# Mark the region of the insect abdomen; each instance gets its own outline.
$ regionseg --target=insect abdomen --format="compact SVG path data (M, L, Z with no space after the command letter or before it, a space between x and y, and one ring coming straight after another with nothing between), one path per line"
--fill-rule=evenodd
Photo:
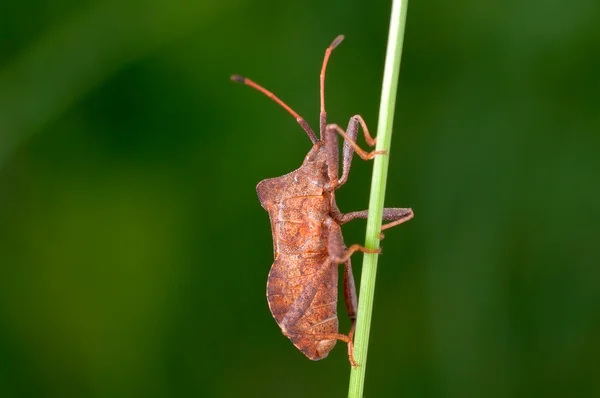
M337 301L337 289L338 279L337 266L332 266L328 262L323 269L323 264L328 261L327 255L300 258L296 256L280 255L271 268L268 279L267 288L267 297L270 310L278 325L282 326L283 320L304 290L320 272L321 282L317 287L314 297L310 302L305 312L295 325L293 330L288 330L288 336L297 348L301 350L308 358L315 360L324 358L333 347L336 341L331 339L321 340L309 337L312 334L338 334Z

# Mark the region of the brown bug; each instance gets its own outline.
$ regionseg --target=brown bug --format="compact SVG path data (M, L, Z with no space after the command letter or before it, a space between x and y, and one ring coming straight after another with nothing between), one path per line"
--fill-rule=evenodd
M248 79L237 75L232 76L232 80L257 89L275 101L294 117L307 134L313 145L300 168L286 175L261 181L256 187L260 203L269 213L273 238L275 260L269 273L267 285L267 299L272 314L282 331L303 354L313 361L325 358L338 340L347 342L349 359L352 366L357 366L353 356L353 340L357 308L357 297L350 259L351 255L358 250L367 253L379 252L356 244L347 248L344 244L340 226L354 219L367 217L367 210L342 214L335 203L335 193L347 180L354 152L366 161L386 151L365 152L355 142L360 124L368 145L374 146L376 141L370 135L366 124L360 115L351 116L346 132L336 124L327 124L324 102L324 82L326 66L332 50L345 38L340 34L326 50L320 76L320 140L305 120L271 92ZM351 322L350 334L346 335L338 333L337 303L338 289L338 265L344 263L344 296L347 312ZM411 208L386 208L383 212L383 219L391 222L384 225L383 230L407 221L414 216ZM344 137L342 165L342 176L338 177L339 167L338 134Z

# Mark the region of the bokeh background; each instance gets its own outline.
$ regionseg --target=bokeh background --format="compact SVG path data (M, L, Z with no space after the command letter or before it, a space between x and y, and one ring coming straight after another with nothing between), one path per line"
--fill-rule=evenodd
M311 143L292 117L256 91L228 81L232 72L246 75L275 92L316 127L318 123L318 76L325 48L338 33L347 38L332 56L327 83L329 120L342 124L359 112L375 130L390 9L390 1L256 1L245 0L7 1L0 10L0 397L341 397L346 395L349 370L344 346L339 344L325 361L309 362L282 336L267 308L264 283L273 257L269 223L253 189L260 179L281 175L299 166ZM412 1L409 6L386 205L415 208L415 219L387 234L379 269L366 387L367 397L600 397L600 94L600 4L596 0ZM349 182L337 195L343 212L367 208L371 164L355 160ZM365 223L357 220L346 228L346 242L363 242ZM354 259L356 277L360 276L361 257ZM349 322L341 315L343 331Z

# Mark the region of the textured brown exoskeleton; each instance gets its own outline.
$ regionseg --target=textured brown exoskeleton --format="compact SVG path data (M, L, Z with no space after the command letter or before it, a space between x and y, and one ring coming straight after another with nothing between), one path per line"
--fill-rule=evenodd
M266 94L293 115L311 139L313 146L300 168L286 175L261 181L257 186L258 197L262 205L269 213L273 238L275 260L268 277L267 298L271 312L283 332L311 361L325 358L338 339L347 343L349 359L352 366L357 366L353 356L353 343L357 306L356 290L350 260L352 253L359 251L370 253L376 252L356 244L347 248L344 244L340 225L357 218L367 218L367 210L342 214L336 205L334 192L347 181L354 151L364 160L386 153L377 151L367 152L358 147L356 141L359 124L362 128L367 144L374 147L376 141L370 135L362 117L358 115L352 116L346 131L335 124L327 124L324 103L324 80L326 67L331 51L344 39L340 34L327 49L320 74L321 115L319 140L305 120L273 94L250 80L237 75L232 76L232 80L248 85ZM351 325L349 335L338 333L337 303L338 289L338 264L344 264L344 298ZM391 222L382 226L383 230L407 221L413 217L411 208L386 208L383 212L383 219ZM342 176L338 177L339 158L337 134L344 138L342 167Z

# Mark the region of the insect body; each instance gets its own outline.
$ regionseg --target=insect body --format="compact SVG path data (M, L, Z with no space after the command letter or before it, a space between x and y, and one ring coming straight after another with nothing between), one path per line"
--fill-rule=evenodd
M324 102L324 81L326 66L331 52L344 38L339 35L327 49L320 76L321 115L319 140L305 120L273 94L250 80L236 75L232 76L232 80L246 84L262 92L274 100L291 113L306 132L313 144L301 167L286 175L261 181L257 186L257 193L262 206L268 211L272 229L275 260L268 275L267 298L271 312L282 331L309 359L316 360L325 358L338 339L347 343L349 359L353 367L357 365L353 356L353 339L357 307L356 290L350 260L352 253L359 251L370 253L376 252L356 244L347 248L344 244L340 225L357 218L367 218L367 210L342 214L335 203L335 193L347 180L354 151L365 161L385 152L366 152L355 143L360 125L368 145L375 145L361 116L356 115L351 118L346 131L334 124L327 124ZM349 335L339 334L337 312L338 280L338 264L344 264L344 297L348 316L352 320ZM386 208L383 212L383 219L391 222L383 226L382 230L404 222L414 217L410 208ZM344 138L342 161L342 175L339 176L338 134Z

